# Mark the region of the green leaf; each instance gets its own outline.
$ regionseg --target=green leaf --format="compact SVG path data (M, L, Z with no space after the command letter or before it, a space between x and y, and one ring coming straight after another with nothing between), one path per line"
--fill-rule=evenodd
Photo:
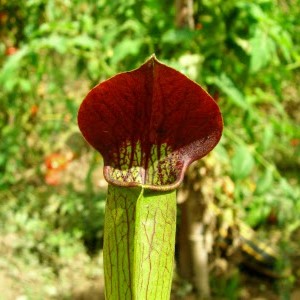
M262 151L266 151L269 148L274 137L274 129L272 125L266 125L264 129L263 134L262 140L260 146L262 150Z
M232 159L232 175L237 179L243 179L247 177L251 172L253 168L255 163L254 159L252 155L247 147L243 145L239 145L236 149L234 155Z
M111 60L112 65L113 64L117 64L122 60L129 55L136 55L139 51L140 48L142 44L142 41L140 40L133 40L127 39L122 41L118 44L117 45L114 50L114 54Z
M221 77L214 77L209 79L224 92L229 98L233 104L241 108L246 109L247 109L248 105L246 101L245 97L242 92L238 89L232 80L224 73L223 73L219 76Z
M37 49L38 50L42 48L44 48L54 50L61 54L64 54L67 50L67 38L66 38L63 36L56 34L52 34L52 35L46 38L38 39L34 41L34 45Z
M28 48L29 47L25 46L23 48L19 50L13 55L8 58L0 72L0 84L3 88L4 90L9 92L12 91L15 86L18 82L19 78L17 75L20 68L22 59L28 54Z
M264 32L261 28L257 27L254 34L253 38L250 41L251 48L250 61L250 71L251 73L255 73L267 65L270 61L274 59L274 55L276 54L275 50L275 44L273 40L268 36L266 32Z
M266 15L262 9L258 4L249 2L250 1L238 1L237 5L236 6L240 9L248 12L248 14L252 16L255 20L259 21L265 19L266 17Z
M270 211L270 207L268 207L265 203L264 198L260 196L261 197L255 197L249 206L245 218L246 223L250 225L251 227L255 227L256 226L266 219L266 217Z
M82 35L84 34L77 36L71 40L71 46L74 47L78 47L91 50L95 49L97 45L97 41L94 39L86 35Z
M286 61L288 62L292 62L292 57L293 43L291 35L286 31L284 31L278 26L273 26L275 27L272 32L272 36L273 38L276 42L277 47L281 50L281 53Z
M271 187L273 183L273 170L272 168L268 168L264 174L259 178L256 184L256 187L255 194L260 195L268 191Z
M162 41L162 43L167 43L177 45L182 43L189 42L195 37L197 33L188 29L170 29L163 34L161 39Z

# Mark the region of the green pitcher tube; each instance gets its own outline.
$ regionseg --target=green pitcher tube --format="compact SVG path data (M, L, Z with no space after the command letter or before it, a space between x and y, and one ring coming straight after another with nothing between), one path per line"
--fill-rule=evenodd
M105 276L105 295L107 300L137 300L143 299L154 300L158 299L163 300L168 300L170 295L173 272L176 223L176 190L165 192L152 191L138 187L125 188L109 185L106 205L105 218L104 244Z

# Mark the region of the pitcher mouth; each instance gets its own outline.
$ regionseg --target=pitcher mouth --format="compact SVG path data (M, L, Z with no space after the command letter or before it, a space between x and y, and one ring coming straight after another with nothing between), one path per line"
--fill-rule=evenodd
M183 178L185 170L191 162L204 156L213 149L220 139L223 126L222 118L219 108L210 95L206 92L196 83L177 71L159 62L155 57L151 56L141 67L132 71L119 74L99 84L88 93L81 106L78 115L79 126L86 140L97 150L102 154L105 163L104 172L105 179L113 185L126 186L141 186L148 189L159 190L170 190L179 186Z

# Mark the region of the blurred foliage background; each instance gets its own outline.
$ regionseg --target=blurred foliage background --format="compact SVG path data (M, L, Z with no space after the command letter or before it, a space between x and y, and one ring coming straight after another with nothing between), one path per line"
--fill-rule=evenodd
M208 90L221 107L225 128L222 140L214 151L214 168L218 168L220 178L227 178L226 188L232 191L231 204L243 220L256 229L264 229L267 237L273 229L280 233L280 240L287 254L294 254L299 250L292 239L300 225L300 108L300 0L267 0L245 1L193 0L192 22L188 26L175 24L179 13L173 0L80 1L58 0L1 0L0 5L0 267L0 299L77 299L75 294L85 288L100 284L101 273L101 249L106 185L102 175L102 159L84 141L79 133L76 118L79 105L91 87L117 73L135 68L153 53L162 61L184 73ZM213 186L216 196L220 202L230 201L219 185ZM224 299L239 299L226 296L226 285L221 290L214 292ZM300 271L289 278L293 285L299 283ZM229 289L240 290L235 276Z

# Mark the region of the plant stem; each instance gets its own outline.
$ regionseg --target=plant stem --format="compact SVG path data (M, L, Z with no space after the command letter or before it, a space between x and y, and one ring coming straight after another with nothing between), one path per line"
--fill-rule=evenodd
M154 300L158 299L163 300L170 300L170 295L173 271L175 241L176 219L176 190L166 192L154 191L141 188L136 188L120 187L109 185L106 205L104 235L104 262L105 284L105 294L107 300L139 300Z

